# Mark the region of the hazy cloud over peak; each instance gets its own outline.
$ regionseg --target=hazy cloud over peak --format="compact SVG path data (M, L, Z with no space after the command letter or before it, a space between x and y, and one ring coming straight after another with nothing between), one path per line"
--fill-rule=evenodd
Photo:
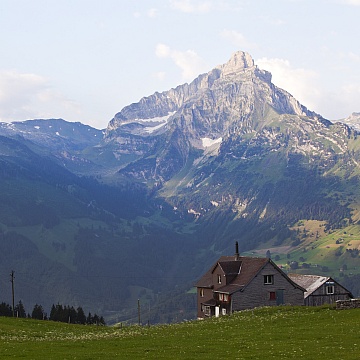
M224 29L220 34L221 37L229 41L239 49L245 50L252 49L256 48L258 46L254 43L249 42L243 34L234 30L232 30Z
M181 51L172 49L168 46L164 44L160 43L156 47L155 54L160 58L169 58L181 69L182 79L185 81L190 81L194 79L198 75L203 72L208 70L205 62L195 51L191 50Z
M10 71L4 71L0 72L0 121L9 121L40 118L47 118L54 117L73 118L74 112L80 116L79 107L72 101L66 98L51 87L49 80L39 75L27 73L20 73L12 70Z
M292 67L289 61L285 59L273 58L274 59L262 58L255 61L259 68L267 70L272 73L272 82L277 86L289 92L290 93L305 106L311 110L315 110L318 97L319 99L320 91L316 85L317 74L313 71L300 68L296 68Z

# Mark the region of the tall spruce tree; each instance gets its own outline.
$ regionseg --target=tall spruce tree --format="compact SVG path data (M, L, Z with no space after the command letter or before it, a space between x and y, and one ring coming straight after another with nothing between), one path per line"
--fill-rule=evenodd
M86 324L86 316L82 308L83 307L78 307L77 310L77 321L75 321L79 324Z
M35 304L35 305L32 312L31 317L32 319L43 320L47 318L46 313L44 311L43 307L41 305Z
M21 300L20 300L18 304L15 307L15 316L21 318L26 318L26 312L23 304Z

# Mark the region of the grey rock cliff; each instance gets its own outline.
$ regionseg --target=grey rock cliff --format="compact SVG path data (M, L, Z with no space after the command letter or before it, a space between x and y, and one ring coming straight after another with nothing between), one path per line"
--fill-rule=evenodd
M275 86L271 81L271 74L258 68L249 54L242 52L236 52L226 64L220 65L209 72L199 76L189 84L184 84L170 90L143 98L138 102L125 107L111 120L106 130L104 143L112 146L114 154L118 158L131 154L138 159L146 156L151 153L155 153L156 161L150 166L144 159L141 164L149 169L141 172L141 178L152 178L162 182L167 180L183 167L187 160L191 149L198 149L205 150L215 144L219 146L226 139L258 131L276 116L284 114L309 117L325 124L329 123L318 115L310 111L287 92ZM132 164L127 170L133 177L136 173L136 164Z

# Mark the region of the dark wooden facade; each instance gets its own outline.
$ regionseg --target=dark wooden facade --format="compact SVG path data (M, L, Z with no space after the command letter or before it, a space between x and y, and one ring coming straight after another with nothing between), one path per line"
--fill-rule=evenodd
M204 318L212 316L217 316L229 314L235 311L253 308L263 306L274 306L283 304L298 305L304 305L304 289L296 283L289 279L285 273L270 259L266 258L244 257L235 254L235 256L223 256L210 268L196 284L197 290L197 314L198 318Z
M304 294L304 304L307 306L318 306L326 304L332 304L339 300L349 300L353 297L350 291L345 288L336 281L330 277L319 276L315 275L289 274L289 278L307 290Z

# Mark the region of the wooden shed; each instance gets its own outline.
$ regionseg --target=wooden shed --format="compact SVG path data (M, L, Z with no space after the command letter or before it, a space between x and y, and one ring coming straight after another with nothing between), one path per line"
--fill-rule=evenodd
M332 278L323 276L312 275L292 274L288 274L289 278L302 287L306 289L306 291L304 294L304 305L309 306L318 306L326 304L330 304L334 303L338 300L349 300L353 297L350 291L345 288Z

